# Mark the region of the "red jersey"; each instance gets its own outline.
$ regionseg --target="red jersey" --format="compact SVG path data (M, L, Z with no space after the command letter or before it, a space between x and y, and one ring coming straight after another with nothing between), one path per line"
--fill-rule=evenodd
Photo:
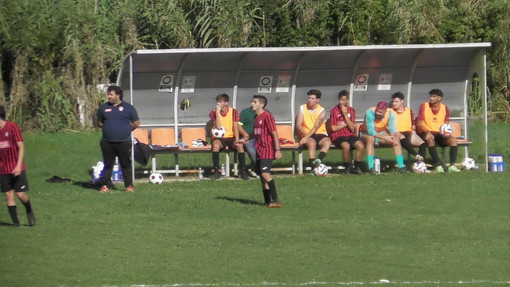
M265 111L254 118L253 132L256 143L256 149L257 159L275 159L275 153L272 133L276 130L276 126L274 118L269 112Z
M329 123L331 125L338 125L342 123L343 121L345 124L345 119L343 114L340 109L337 105L330 110L330 114ZM345 127L335 132L334 132L330 135L332 140L334 141L335 140L339 137L348 137L355 136L353 132L346 126ZM351 106L347 106L347 114L351 122L355 123L355 110Z
M4 127L0 129L0 174L12 174L12 173L16 166L18 158L18 152L19 152L17 142L23 142L23 138L21 133L18 127L14 122L6 121ZM22 164L21 171L25 170L24 162Z

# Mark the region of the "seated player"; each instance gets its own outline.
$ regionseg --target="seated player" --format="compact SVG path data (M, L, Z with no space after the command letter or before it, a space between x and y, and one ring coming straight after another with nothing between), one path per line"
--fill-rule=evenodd
M444 134L440 133L440 129L441 125L449 123L449 110L447 106L441 103L444 93L439 89L434 89L429 92L429 102L422 103L420 107L416 121L416 125L418 133L425 141L429 149L436 172L444 172L446 168L438 155L436 148L436 144L437 144L443 147L447 146L450 147L450 166L447 170L451 172L461 172L455 165L457 156L458 146L457 139L449 134Z
M377 172L374 167L374 150L376 145L389 145L393 147L399 172L404 173L407 171L404 165L404 162L402 154L402 150L396 129L395 116L393 111L388 108L388 104L382 100L377 106L371 108L366 111L365 118L360 130L361 137L365 145L367 156L367 162L370 174L376 174Z
M309 164L312 169L320 165L321 162L328 152L331 145L331 140L328 135L325 123L326 111L319 103L321 96L321 91L313 89L307 92L308 99L306 104L301 105L297 113L296 120L296 127L298 131L299 140L299 144L305 146L308 150L309 160ZM317 158L315 158L315 151L318 145L320 148L320 152Z
M231 148L237 151L240 173L240 177L244 180L248 180L249 178L246 172L245 161L244 146L245 138L239 139L239 131L238 127L239 117L236 109L228 106L229 100L229 96L225 94L221 94L216 97L216 107L209 113L214 126L219 130L222 126L225 130L225 135L221 138L212 138L212 158L214 171L212 179L219 179L221 175L220 168L220 157L219 152L224 149Z
M364 145L360 138L355 133L356 128L355 119L355 109L348 105L349 101L349 92L343 89L338 95L338 104L330 110L329 127L331 137L334 144L342 149L342 154L344 170L344 174L362 174L362 159L364 151ZM354 165L352 165L350 152L354 148L356 151Z
M408 153L414 156L417 161L423 161L425 157L427 146L421 137L419 137L415 131L414 118L412 110L404 105L404 95L400 92L396 92L391 96L392 102L392 108L394 112L396 120L396 127L398 136L402 147L407 150ZM419 147L419 152L415 152L414 146Z

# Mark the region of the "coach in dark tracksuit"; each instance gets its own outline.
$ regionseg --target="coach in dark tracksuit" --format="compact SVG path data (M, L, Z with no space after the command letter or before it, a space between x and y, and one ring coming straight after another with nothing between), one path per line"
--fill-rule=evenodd
M131 132L139 126L139 119L136 109L131 105L122 101L123 97L123 92L121 88L117 86L109 86L107 90L107 96L108 102L100 106L97 112L98 125L102 128L103 135L100 142L103 157L104 167L102 178L100 182L101 187L99 192L109 192L113 185L111 179L114 163L115 165L115 157L118 157L122 172L126 192L133 192L133 182L131 166L130 151L132 145L131 140Z

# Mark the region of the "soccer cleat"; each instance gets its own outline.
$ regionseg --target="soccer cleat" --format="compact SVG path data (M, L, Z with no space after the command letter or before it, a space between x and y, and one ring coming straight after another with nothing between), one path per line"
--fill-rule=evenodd
M275 201L277 202L272 202L268 204L268 208L279 208L283 206L279 201Z
M32 212L27 212L28 221L28 225L31 226L35 226L36 222L36 220L33 212L31 211Z
M368 172L370 173L368 174L375 175L380 174L374 169L376 168L370 168Z
M125 192L134 192L134 190L133 186L129 185L131 186L129 186L125 188Z
M20 227L20 223L14 223L13 222L12 227Z
M314 166L317 167L322 163L320 159L319 160L318 158L314 160L313 163Z
M245 172L241 172L240 174L240 178L244 180L249 180L249 177L247 173Z
M248 173L249 176L254 178L258 178L258 176L254 171L250 170Z
M455 165L451 165L448 169L449 172L460 172L462 171L458 169Z
M350 169L350 173L352 174L359 175L363 174L362 170L358 167L353 167L355 168Z
M347 175L351 173L351 169L349 167L345 167L341 172L342 174Z
M110 192L110 189L105 185L103 185L99 190L100 193L106 193Z
M220 178L221 176L221 174L217 171L215 171L211 177L212 180L215 180Z
M400 173L407 173L408 171L406 167L401 167L400 169L399 167L397 171Z
M435 168L436 173L444 173L444 168L440 165Z

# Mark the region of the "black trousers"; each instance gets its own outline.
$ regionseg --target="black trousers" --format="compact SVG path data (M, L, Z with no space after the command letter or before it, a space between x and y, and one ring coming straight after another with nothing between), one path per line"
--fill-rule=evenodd
M132 174L131 155L131 141L121 142L108 142L101 139L100 144L103 158L104 168L102 178L100 182L101 185L105 185L109 187L113 186L111 179L114 163L115 165L115 157L118 157L119 162L121 169L125 188L133 184Z

